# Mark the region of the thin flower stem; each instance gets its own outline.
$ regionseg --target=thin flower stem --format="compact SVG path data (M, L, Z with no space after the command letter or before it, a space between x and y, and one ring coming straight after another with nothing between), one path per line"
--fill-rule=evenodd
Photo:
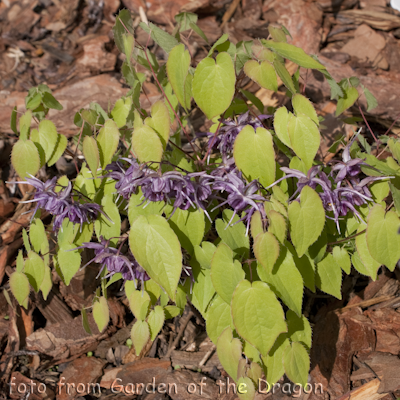
M219 132L220 127L221 127L222 122L220 119L219 124L210 144L208 147L207 151L202 161L202 163L204 163L208 156Z
M342 243L354 238L366 232L366 229L365 229L353 235L341 240L334 242L327 243L327 245L333 245Z
M377 143L378 148L380 143L380 142L376 137L373 132L368 122L367 121L363 112L360 105L358 103L358 107L364 121L369 130L372 135L374 139Z

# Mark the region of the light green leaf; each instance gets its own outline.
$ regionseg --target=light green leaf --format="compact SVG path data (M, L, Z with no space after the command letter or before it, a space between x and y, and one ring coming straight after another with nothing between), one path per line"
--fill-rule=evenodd
M92 333L89 322L88 317L88 315L86 310L83 306L81 310L82 321L82 325L86 333L88 333L90 336Z
M43 223L39 218L35 218L31 224L29 232L29 235L30 241L34 249L37 254L42 248L42 244L47 242L47 248L48 246L48 241Z
M245 276L245 274L239 261L233 259L233 252L225 243L221 243L214 254L211 264L211 278L214 288L221 298L229 304L231 303L232 295L239 282L243 280Z
M322 261L317 264L316 279L316 285L323 291L334 296L339 299L343 298L342 297L341 292L342 272L341 268L336 262L334 258L331 254L327 254L327 255Z
M256 392L253 381L248 377L240 377L237 381L237 393L240 400L253 400L255 396Z
M208 56L208 57L212 56L215 50L215 48L224 43L229 39L229 35L225 33L215 42L209 51Z
M83 153L91 171L94 177L97 177L97 170L99 166L100 159L99 152L96 140L93 137L89 136L85 136L84 140L83 141Z
M342 269L346 274L350 274L351 270L351 264L349 255L345 249L338 246L335 246L332 251L332 254L336 262Z
M56 147L58 139L58 136L56 128L53 122L49 120L42 120L39 125L38 130L38 136L36 141L32 138L36 146L44 152L46 162L50 160Z
M367 112L369 112L378 106L378 104L377 100L374 95L370 92L370 90L365 87L362 85L361 85L363 89L367 102Z
M152 105L151 109L152 123L152 127L156 132L159 136L164 148L165 149L169 139L170 133L170 120L169 113L168 109L163 100L159 100Z
M266 232L258 235L254 242L253 250L255 255L257 259L263 267L268 275L273 269L273 267L278 258L280 249L278 241L272 233Z
M140 128L135 128L132 137L132 148L137 157L138 157L139 161L143 163L152 161L155 162L160 162L162 157L163 151L163 145L160 138L157 134L149 125L144 125Z
M13 132L17 135L18 135L17 124L17 107L15 106L12 111L11 114L10 122L10 126Z
M278 212L274 210L270 210L268 214L269 223L268 232L271 232L277 238L280 243L282 243L286 240L287 223L286 219Z
M266 89L270 90L277 91L278 85L276 73L274 67L267 61L262 61L260 65L256 60L250 60L245 63L244 67L244 71L247 76L254 81L260 86Z
M51 109L62 110L63 110L63 106L56 100L52 94L48 92L44 92L42 96L42 99L45 106Z
M309 99L308 99L304 96L300 94L297 94L292 97L292 102L293 108L297 116L303 114L307 116L318 126L319 126L319 120L316 112L314 107Z
M38 293L43 282L45 273L45 265L43 259L39 255L32 251L28 251L28 257L25 262L25 267L24 271L31 285L37 294Z
M118 128L115 122L111 119L104 122L104 124L96 138L99 150L100 160L101 167L104 169L111 161L112 158L117 149L119 141L120 135Z
M94 306L93 307L93 316L99 330L101 332L106 328L109 322L109 311L108 304L106 298L103 296L99 298L99 301L95 302Z
M228 53L224 52L217 55L216 61L209 57L202 60L197 67L194 76L192 89L194 98L198 106L206 115L209 120L223 113L230 106L235 90L235 80L236 82L235 72L232 60Z
M231 328L227 327L220 335L217 341L217 351L218 357L220 361L226 372L230 375L232 379L237 380L239 362L242 357L242 345L239 339L233 337Z
M361 269L360 273L369 276L375 281L377 278L377 273L381 265L381 264L374 259L371 255L367 245L367 236L365 230L365 225L362 224L357 231L358 236L356 238L356 244L357 252L361 262L366 270ZM356 265L359 266L359 264Z
M47 300L47 298L51 290L53 285L52 281L52 277L51 270L47 265L45 265L45 269L44 278L41 285L40 289L42 292L42 293L44 300Z
M124 99L118 99L115 104L113 110L111 111L111 115L118 128L120 128L126 125L128 115L131 109L132 105L132 99L131 97L127 97Z
M166 65L168 77L175 94L179 101L182 106L186 109L187 105L185 99L185 80L188 75L191 59L189 51L184 49L186 48L182 43L173 48L169 55L168 60Z
M143 321L146 319L150 304L150 299L149 295L146 291L138 290L134 290L129 297L129 305L132 312L137 319Z
M161 289L159 285L151 279L144 282L144 287L146 291L150 297L151 301L151 305L155 305L160 297L161 293Z
M150 33L152 38L162 49L168 53L170 53L173 48L178 45L178 41L172 36L152 23L150 22L148 25L143 22L142 21L139 25L145 32Z
M32 114L31 110L27 110L19 119L19 124L20 138L22 141L26 141L28 139L28 135L30 130L32 115Z
M190 208L189 210L183 210L178 207L169 220L169 224L179 239L181 246L187 250L190 254L194 254L194 247L200 245L201 242L205 233L205 216L203 210Z
M171 299L175 299L175 293L179 280L182 268L182 256L181 247L178 239L166 220L162 217L157 215L151 215L147 216L140 216L133 222L129 236L130 249L138 262L146 271L152 279L165 289Z
M397 233L400 226L400 222L399 218L394 211L388 211L385 216L385 210L382 206L377 204L372 209L369 213L366 236L368 248L371 255L377 262L386 266L392 272L400 258L400 235Z
M131 332L131 337L135 350L136 357L137 356L139 356L144 347L147 343L150 338L150 332L148 323L145 321L136 321L133 326Z
M206 241L202 242L201 247L197 245L195 246L194 247L194 251L195 257L200 266L205 269L209 269L211 268L211 264L212 258L216 250L216 246L212 243Z
M311 119L304 115L300 115L296 117L294 116L289 120L288 129L292 149L293 149L296 154L305 164L307 169L311 168L314 158L318 151L320 144L320 134L318 129L314 122Z
M345 96L338 99L335 115L338 116L353 105L359 97L359 93L355 87L350 87L346 88L342 88Z
M190 295L191 301L194 307L199 310L202 315L205 316L206 310L211 300L215 293L215 290L211 278L211 273L210 269L205 269L198 266L192 264L192 270L194 281L192 285L192 290Z
M35 110L41 103L42 99L42 95L40 92L36 92L36 94L33 94L33 96L29 98L29 99L26 103L26 108L28 109Z
M265 187L271 185L275 180L275 170L276 166L275 161L275 155L272 137L269 131L263 128L257 128L255 132L252 126L247 126L241 130L241 131L235 140L234 145L234 151L233 151L235 162L239 170L241 170L246 178L249 182L256 179Z
M281 106L283 107L278 108L275 113L274 116L274 126L275 132L278 137L282 142L282 143L291 148L291 144L288 129L289 118L289 114L285 106Z
M39 170L40 166L40 162L39 153L34 143L30 140L19 140L14 144L11 155L11 160L12 164L19 176L23 179L32 175L34 176Z
M381 203L389 194L390 190L388 181L379 181L377 182L373 182L369 187L369 189L373 196L376 203Z
M20 305L27 309L28 309L28 303L30 288L28 279L24 273L20 272L15 272L11 274L9 280L10 288L12 293Z
M68 218L64 218L61 228L58 232L57 239L58 237L58 244L60 248L64 247L64 245L70 245L73 243L77 233L78 229L78 225L74 225Z
M149 326L150 336L150 340L153 341L155 340L158 334L161 330L165 320L164 309L160 306L155 306L153 310L151 311L147 320Z
M237 287L232 298L232 312L233 322L239 335L259 350L261 354L265 356L271 348L279 334L288 331L284 318L282 307L271 290L266 283L259 281L251 283L244 279Z
M300 317L290 310L288 310L286 314L286 319L288 327L288 331L287 336L293 342L299 342L304 345L307 350L309 351L311 347L312 339L312 332L310 324L306 317L303 315Z
M249 238L246 234L246 229L245 225L241 222L237 222L240 218L236 215L232 220L233 211L229 209L225 209L223 212L223 219L217 219L215 223L216 229L219 236L222 240L225 243L239 256L244 258L244 259L248 258L250 246L249 242ZM230 226L227 226L230 221L231 221Z
M128 210L128 215L129 221L131 225L138 216L143 215L153 215L151 214L161 215L163 211L165 204L164 202L148 202L144 200L143 194L139 186L138 194L132 194L130 198Z
M164 308L165 319L170 319L174 318L180 314L181 313L181 309L179 307L172 305L166 305Z
M291 76L287 70L284 64L277 59L276 58L273 62L274 67L276 72L281 79L283 83L286 87L292 94L296 94L296 89L294 85L293 80Z
M58 134L57 138L57 142L54 150L53 153L50 158L47 162L48 166L51 166L55 164L60 158L63 154L68 144L68 140L67 139L64 135Z
M294 201L290 204L288 212L291 229L291 238L299 257L302 257L306 251L318 238L321 234L325 223L325 213L322 202L318 194L309 186L305 186L302 190L300 196L300 204L296 201Z
M283 360L284 364L285 372L288 378L294 383L300 384L304 387L307 383L310 366L310 359L307 351L301 343L293 342L290 346L286 347L283 356Z
M212 301L210 306L207 312L206 319L206 327L207 333L210 339L216 345L218 338L221 334L226 328L231 326L233 329L233 325L231 313L231 309L230 305L225 302L220 296L216 296Z
M114 194L105 194L101 201L103 212L109 217L107 218L101 213L98 218L94 224L96 234L98 237L102 236L106 239L111 239L111 243L117 244L121 231L121 217L117 206L114 200Z
M81 257L78 250L71 250L76 248L76 245L64 243L62 247L58 250L57 256L58 264L64 279L65 284L68 286L71 280L76 273L79 269L81 264Z
M273 50L276 53L285 58L290 60L304 68L317 69L326 69L323 65L305 53L303 49L287 43L281 42L276 42L269 40L261 40L262 44L269 49Z

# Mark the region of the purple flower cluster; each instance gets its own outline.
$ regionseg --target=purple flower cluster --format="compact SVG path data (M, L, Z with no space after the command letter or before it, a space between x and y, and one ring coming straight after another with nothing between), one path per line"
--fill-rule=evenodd
M146 272L138 263L132 254L129 250L126 255L121 254L119 250L109 246L109 242L102 237L100 237L100 243L96 243L92 242L88 243L82 243L84 244L77 249L84 248L93 249L95 253L95 257L82 267L83 268L94 262L103 265L98 275L99 276L104 269L104 266L107 269L108 273L105 278L107 278L117 273L121 273L124 280L132 280L136 279L142 282L146 281L150 279Z
M74 223L80 224L82 229L83 224L93 222L97 217L99 212L102 212L100 205L93 203L81 203L73 199L71 194L72 188L71 182L68 182L68 186L57 192L55 190L57 183L57 176L45 182L43 182L32 176L31 178L27 178L25 182L18 182L20 183L32 185L36 188L36 192L32 200L25 201L25 203L36 202L36 206L33 212L33 216L39 208L43 209L51 214L55 216L53 223L53 229L58 230L61 226L64 219L67 218Z

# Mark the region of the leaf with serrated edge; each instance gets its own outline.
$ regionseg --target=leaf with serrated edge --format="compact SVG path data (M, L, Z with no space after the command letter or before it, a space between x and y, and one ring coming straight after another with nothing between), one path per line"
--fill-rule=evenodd
M67 139L64 135L58 134L57 142L54 150L52 155L48 161L47 163L49 167L50 166L54 165L60 158L64 152L68 144L68 140Z
M39 125L38 129L39 135L38 134L39 143L37 145L41 146L45 154L46 162L49 161L56 147L58 139L58 136L56 128L53 122L49 120L42 120Z
M119 141L120 135L118 128L116 124L113 120L109 119L105 123L103 127L101 128L99 133L96 138L99 150L100 160L101 167L104 168L110 163L113 156L117 149Z
M166 66L168 77L175 94L180 104L186 109L185 94L184 88L185 86L185 80L188 74L189 69L191 60L190 54L188 50L185 50L185 46L183 44L179 44L179 45L173 48L169 55L168 60Z
M336 262L342 269L346 274L350 274L351 270L351 264L350 257L346 250L343 248L338 247L340 246L335 246L332 251L332 254Z
M275 235L279 242L283 243L286 238L287 224L287 222L285 218L278 212L274 210L270 210L268 214L269 223L268 232L270 232Z
M242 357L242 344L240 340L236 338L233 338L231 327L227 327L220 335L217 341L217 351L218 357L222 365L227 373L236 381L237 377L239 362Z
M25 262L25 267L24 271L31 285L37 294L38 293L42 284L44 278L45 272L45 265L43 259L39 255L32 251L28 251L28 257Z
M128 213L129 223L132 224L137 217L141 215L153 215L151 214L161 215L165 204L164 202L150 202L147 204L144 200L143 194L140 187L137 194L132 194L130 198L128 209Z
M311 168L314 159L318 151L320 144L320 133L316 125L310 118L305 115L300 115L296 117L294 116L289 120L288 127L289 136L292 148L296 154L305 164L307 169Z
M253 126L245 126L235 139L233 152L236 165L246 178L250 182L256 179L264 186L268 186L275 181L275 172L276 167L275 160L275 155L272 137L269 131L263 128L257 128L255 132Z
M265 356L271 348L279 334L288 331L284 318L282 307L271 290L266 283L259 281L251 283L246 280L242 280L238 285L232 297L232 316L234 325L238 334L259 350L261 354Z
M300 342L305 346L307 350L310 350L312 341L312 330L309 322L305 316L303 315L300 317L293 312L292 310L288 310L286 314L286 318L288 329L287 337L289 337L292 342Z
M281 106L283 107L278 108L275 113L274 116L274 126L275 132L279 139L287 146L291 148L291 144L288 129L289 118L289 114L285 106Z
M342 297L341 292L342 272L341 267L337 264L335 260L331 254L327 254L327 255L322 261L317 264L316 279L316 285L324 292L332 295L339 299L343 298Z
M62 272L65 284L68 286L71 280L76 273L79 269L81 264L81 257L78 251L79 250L69 251L76 248L76 246L72 244L65 243L59 250L57 254L57 258L60 270Z
M310 101L309 99L308 99L304 96L300 94L297 94L292 97L292 102L293 108L297 116L301 114L305 114L307 116L318 126L319 126L319 122L317 114L314 107Z
M135 350L136 357L137 356L139 356L142 350L147 343L150 338L150 332L148 323L145 321L136 321L133 326L131 332L131 339L133 343Z
M379 263L384 265L391 271L393 271L400 257L400 236L398 233L400 222L399 218L394 211L388 211L385 216L385 210L382 206L377 204L373 207L368 216L367 230L366 235L368 248L372 257Z
M140 128L135 128L132 137L132 148L139 161L143 163L152 161L155 162L160 162L162 157L163 151L163 146L161 140L155 131L148 125L144 125Z
M83 153L90 169L92 172L94 177L97 177L97 170L99 166L100 159L99 154L99 152L96 140L92 137L90 136L86 136L83 141Z
M129 297L129 305L132 312L137 319L143 321L146 319L149 308L150 302L150 298L147 292L139 290L134 290Z
M225 329L231 325L233 329L233 325L231 313L231 309L230 305L225 302L220 296L216 296L212 301L206 315L206 330L208 335L210 339L216 345L218 338Z
M358 228L355 242L358 254L361 261L367 272L368 270L367 276L370 276L374 282L377 278L377 274L381 264L374 259L371 255L367 243L367 238L365 230L365 225L363 224ZM358 271L364 274L364 272Z
M237 394L240 400L253 400L255 396L256 393L253 381L248 377L240 377L237 381Z
M195 257L197 261L201 266L201 267L205 269L209 269L211 268L211 264L212 258L216 250L216 246L212 243L205 241L203 241L200 248L200 246L194 246L194 251Z
M39 170L40 166L40 162L39 153L35 145L32 141L28 140L25 141L19 140L14 144L11 155L11 160L12 164L19 176L23 179L32 175L34 176Z
M98 237L102 236L106 239L111 239L111 243L116 244L120 235L121 231L121 216L118 207L115 202L113 194L105 194L101 201L102 207L103 212L109 217L107 219L102 213L94 224L96 234Z
M192 265L192 272L194 280L192 284L192 288L190 296L192 304L197 308L204 317L204 315L209 303L215 293L215 290L212 282L210 273L211 273L210 269L205 269L200 267L196 265Z
M170 118L168 109L163 100L159 100L152 105L151 110L151 117L153 125L152 127L156 132L159 136L164 148L165 149L169 139L170 131Z
M209 120L223 113L228 108L232 101L235 90L235 71L232 60L228 53L222 52L216 57L216 61L209 57L202 60L198 65L195 72L193 81L192 90L194 99L199 107L206 115Z
M98 299L100 300L96 302L95 303L93 307L93 316L99 330L101 332L106 328L109 322L109 311L108 304L106 298L102 296Z
M306 349L301 343L294 342L285 349L283 356L283 361L286 375L291 381L295 383L300 384L304 387L306 385L310 367L310 359Z
M149 326L150 336L151 341L154 341L161 330L165 320L164 309L160 306L155 306L153 310L150 313L147 320Z
M146 271L151 278L166 290L171 299L175 299L175 293L181 273L182 267L182 256L181 247L178 239L166 220L162 217L157 215L151 215L147 216L140 216L133 222L129 236L130 249L138 262Z
M244 67L244 71L248 77L254 81L260 86L268 90L277 91L278 87L278 83L276 73L274 67L268 61L264 61L260 64L254 60L250 60L245 63Z
M233 259L233 252L225 243L221 243L214 254L211 264L211 280L216 291L221 297L225 301L230 304L233 293L238 283L244 279L245 274L239 261Z
M42 292L42 293L44 300L47 300L47 298L53 285L52 281L52 277L51 270L47 265L45 265L45 269L44 278L41 285L40 289Z
M345 96L338 99L335 115L338 116L353 105L359 97L359 93L355 87L349 87L345 89L342 88Z
M130 97L125 98L127 99L122 99L122 98L117 100L112 111L111 110L111 115L118 128L119 128L123 127L126 123L128 115L131 109L132 103L132 98Z
M18 302L22 306L26 309L28 308L28 301L30 289L28 279L24 273L20 272L14 272L9 279L9 283L11 291Z
M302 257L306 251L318 238L321 234L325 224L325 213L321 199L317 193L310 186L305 186L302 190L300 196L300 204L296 201L294 201L290 204L288 212L291 229L291 238L299 257Z
M264 268L268 274L271 272L278 258L280 249L279 248L279 244L277 240L272 233L266 232L258 235L254 242L253 249L255 255L257 259Z
M48 244L48 241L43 223L39 218L35 218L32 223L30 227L29 234L30 241L34 249L37 253L41 250L43 242L47 242Z

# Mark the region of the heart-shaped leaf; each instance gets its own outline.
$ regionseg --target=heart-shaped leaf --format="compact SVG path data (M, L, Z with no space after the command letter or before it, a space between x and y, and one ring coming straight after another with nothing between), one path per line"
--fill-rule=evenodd
M276 73L274 67L267 61L262 61L260 65L256 60L250 60L245 63L244 67L244 71L248 77L254 81L260 86L266 89L270 90L277 91L278 85Z
M236 338L233 338L231 327L227 327L221 334L218 339L217 344L217 351L218 357L220 361L226 372L230 375L232 379L236 381L237 379L239 362L242 357L242 345L240 340Z

